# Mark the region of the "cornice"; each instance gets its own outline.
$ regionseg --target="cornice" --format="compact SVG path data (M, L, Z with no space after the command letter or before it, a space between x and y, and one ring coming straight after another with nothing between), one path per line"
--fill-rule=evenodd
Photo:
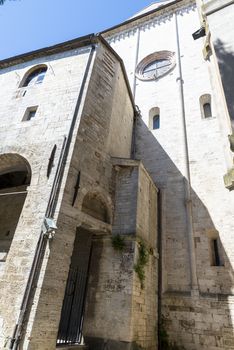
M161 8L155 9L152 13L148 14L141 15L140 18L136 17L135 19L131 19L131 21L127 21L115 27L105 31L101 33L104 38L110 43L112 43L126 38L132 36L136 33L138 29L145 31L157 26L158 25L164 23L171 20L175 12L182 15L191 11L194 11L196 7L196 4L194 0L188 0L184 1L181 1L173 3Z

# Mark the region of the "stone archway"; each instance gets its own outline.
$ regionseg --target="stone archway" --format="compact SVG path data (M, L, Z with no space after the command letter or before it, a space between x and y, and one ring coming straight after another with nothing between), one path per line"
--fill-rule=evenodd
M110 224L111 222L110 213L105 201L103 197L101 194L94 192L88 192L85 196L82 203L82 212L83 212L94 218L106 223Z
M27 194L27 188L30 184L31 178L31 169L29 163L21 156L17 154L2 154L0 157L0 262L5 261L13 239Z

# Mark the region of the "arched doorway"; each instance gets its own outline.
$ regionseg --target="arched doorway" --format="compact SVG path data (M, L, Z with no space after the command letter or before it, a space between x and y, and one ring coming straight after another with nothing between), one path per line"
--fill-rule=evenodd
M5 261L13 239L27 194L27 188L30 184L31 178L31 170L29 164L22 156L15 154L4 154L0 156L0 261Z

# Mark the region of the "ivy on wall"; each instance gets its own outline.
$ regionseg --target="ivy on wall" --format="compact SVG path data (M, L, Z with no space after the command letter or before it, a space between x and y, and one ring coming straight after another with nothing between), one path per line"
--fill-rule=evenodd
M125 243L124 237L123 237L118 234L112 237L112 244L113 248L117 251L123 251L123 248L124 250L126 244Z
M149 252L144 242L143 241L139 241L138 244L139 244L138 251L138 258L137 262L134 266L134 269L137 274L141 284L141 288L144 289L145 271L145 266L147 263L149 259Z

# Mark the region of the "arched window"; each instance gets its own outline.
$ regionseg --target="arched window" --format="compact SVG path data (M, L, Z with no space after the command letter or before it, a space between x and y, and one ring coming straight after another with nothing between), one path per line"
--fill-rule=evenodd
M149 127L151 130L155 130L160 128L160 111L159 107L154 107L150 109L149 114Z
M42 83L43 80L45 76L47 70L47 66L46 65L42 65L44 66L35 67L27 73L23 80L21 85L19 86L22 87L26 87Z
M206 103L203 105L203 109L205 118L213 117L212 116L211 111L211 107L210 103Z
M5 154L0 156L0 229L0 261L5 261L8 251L9 251L14 234L17 227L21 212L26 198L27 192L26 190L30 183L31 179L31 173L30 166L24 158L15 154Z
M159 115L155 115L153 118L153 129L159 129L160 125L160 116Z
M210 118L212 117L211 102L211 95L209 94L205 94L200 97L200 102L201 114L203 119Z

